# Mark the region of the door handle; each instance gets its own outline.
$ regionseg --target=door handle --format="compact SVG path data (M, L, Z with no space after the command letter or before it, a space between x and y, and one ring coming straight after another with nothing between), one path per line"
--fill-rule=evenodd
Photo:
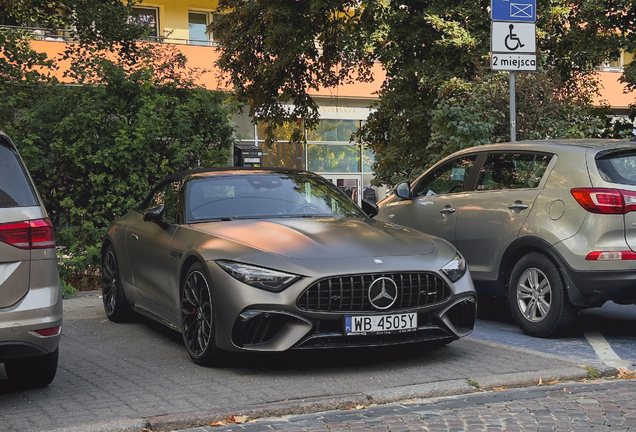
M523 210L528 208L528 205L522 203L522 201L518 200L511 205L507 207L511 210Z
M132 233L131 235L133 239L134 238L136 240L140 239L139 238L136 234Z
M441 213L444 215L450 214L456 212L456 209L451 207L450 205L446 205L440 212Z

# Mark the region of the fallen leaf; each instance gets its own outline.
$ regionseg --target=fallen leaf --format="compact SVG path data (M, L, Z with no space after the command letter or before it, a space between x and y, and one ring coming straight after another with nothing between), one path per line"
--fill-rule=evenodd
M635 379L636 377L636 371L630 371L626 369L619 369L618 377L622 379Z
M358 405L354 408L357 410L360 410L366 408L362 405Z
M537 385L540 386L544 383L542 383L542 378L540 377Z
M220 421L214 420L216 421L212 421L209 426L214 426L212 427L221 426L227 425L227 422L225 421Z
M549 383L550 385L554 385L558 383L559 382L559 378L558 378L554 380Z
M507 388L505 387L494 387L493 390L495 391L504 392L502 391L507 391Z

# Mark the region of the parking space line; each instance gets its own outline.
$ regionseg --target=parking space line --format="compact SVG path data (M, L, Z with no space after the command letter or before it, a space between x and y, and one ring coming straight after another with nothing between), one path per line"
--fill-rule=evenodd
M606 365L620 369L628 369L631 365L632 361L623 360L619 357L601 333L595 330L591 330L583 333L586 338L596 353L600 360L602 360Z

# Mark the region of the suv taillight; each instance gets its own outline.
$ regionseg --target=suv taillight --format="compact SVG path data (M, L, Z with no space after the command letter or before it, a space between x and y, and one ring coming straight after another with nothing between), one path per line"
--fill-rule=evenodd
M36 249L55 248L55 243L54 228L49 218L4 224L0 224L0 242L6 243L21 249L29 250L30 249Z
M611 214L624 214L632 211L636 211L636 192L615 189L593 188L575 188L570 190L574 197L583 208L592 213Z

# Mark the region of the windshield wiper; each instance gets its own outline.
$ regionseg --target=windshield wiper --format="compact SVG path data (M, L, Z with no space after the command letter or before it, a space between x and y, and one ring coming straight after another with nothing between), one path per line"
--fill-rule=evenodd
M211 222L228 221L232 221L236 218L230 217L222 217L218 218L200 219L198 219L189 221L190 224L203 223Z

